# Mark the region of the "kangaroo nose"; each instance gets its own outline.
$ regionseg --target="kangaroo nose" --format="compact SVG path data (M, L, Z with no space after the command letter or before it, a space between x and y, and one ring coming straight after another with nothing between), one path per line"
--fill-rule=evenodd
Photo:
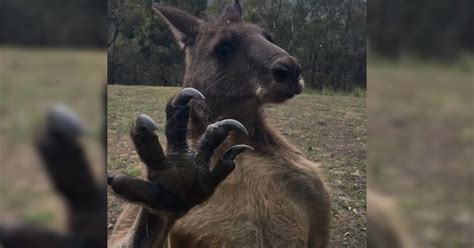
M301 72L301 67L295 58L291 57L285 57L277 60L273 65L271 69L272 75L275 81L280 83L284 83L290 81L297 81L300 76Z

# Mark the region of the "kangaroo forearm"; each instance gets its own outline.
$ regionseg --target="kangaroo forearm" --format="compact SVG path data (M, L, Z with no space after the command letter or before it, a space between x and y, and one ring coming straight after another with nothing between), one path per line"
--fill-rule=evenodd
M167 241L168 235L176 219L174 216L165 216L164 213L161 217L155 213L152 213L148 208L144 207L140 207L138 214L132 227L127 235L127 237L122 247L139 248L163 248L167 247Z

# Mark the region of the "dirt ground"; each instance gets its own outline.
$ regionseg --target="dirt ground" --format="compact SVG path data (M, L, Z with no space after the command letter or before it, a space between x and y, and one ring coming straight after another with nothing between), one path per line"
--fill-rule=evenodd
M284 104L268 107L268 115L282 133L301 150L305 153L310 160L321 163L324 174L331 189L333 201L332 206L331 247L365 247L367 238L366 219L366 173L367 159L366 142L367 136L366 119L367 119L365 98L342 96L325 96L302 94ZM136 116L142 113L148 114L155 119L160 127L164 127L164 108L167 101L173 94L177 92L177 88L124 86L108 86L108 170L138 176L143 173L143 166L138 159L128 135L128 130ZM109 190L108 197L108 227L109 234L123 205L122 200L118 199ZM163 136L163 129L160 129L160 135Z

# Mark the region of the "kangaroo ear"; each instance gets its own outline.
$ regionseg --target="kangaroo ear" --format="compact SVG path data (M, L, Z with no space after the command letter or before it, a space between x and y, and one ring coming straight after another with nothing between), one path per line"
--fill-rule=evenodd
M153 4L153 9L166 21L170 28L180 47L183 49L194 44L195 39L200 27L202 21L198 18L191 15L183 11L170 7L161 6L157 4Z
M225 8L219 19L220 22L223 23L227 22L227 23L231 22L233 23L237 23L242 21L242 8L239 0L235 0L233 5L230 5Z

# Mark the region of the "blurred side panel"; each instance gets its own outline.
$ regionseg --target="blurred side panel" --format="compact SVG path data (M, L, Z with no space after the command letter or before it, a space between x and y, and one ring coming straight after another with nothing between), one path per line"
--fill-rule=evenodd
M474 107L474 65L472 24L474 1L419 1L403 2L391 0L374 0L369 3L368 113L369 188L368 229L369 242L386 237L395 236L410 240L409 245L405 243L395 246L373 245L369 247L407 247L413 244L417 247L472 247L474 230L473 205L473 193ZM385 226L376 226L382 216L394 216L384 222Z
M90 237L86 242L92 246L102 247L106 240L105 149L103 145L105 113L104 102L106 75L106 1L85 0L69 2L50 0L43 1L5 0L0 3L0 169L0 243L5 242L2 247L37 247L41 244L68 247L78 242L69 238L76 235L91 236L83 231L87 222L95 223L96 236L92 242ZM74 129L68 129L70 115L76 115L85 131L83 136L65 140L61 138ZM46 158L39 145L47 139L54 149L50 150L58 166L54 167L50 158ZM59 118L52 113L57 106L64 106L65 111L60 111ZM26 241L30 243L8 243L7 240ZM79 154L85 162L77 163ZM80 153L66 153L73 150ZM40 243L54 241L59 243Z

